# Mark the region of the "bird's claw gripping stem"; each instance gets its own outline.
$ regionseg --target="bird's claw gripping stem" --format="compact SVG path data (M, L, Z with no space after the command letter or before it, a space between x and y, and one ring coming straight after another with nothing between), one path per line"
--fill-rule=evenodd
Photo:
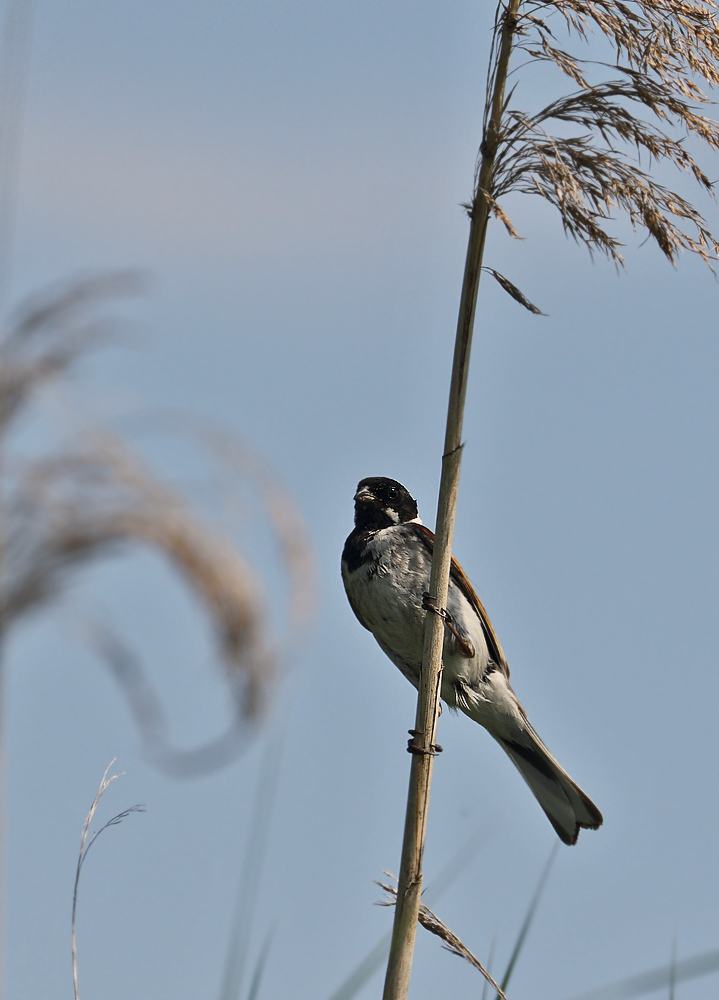
M443 752L442 746L438 744L431 744L428 750L419 746L414 742L416 737L423 735L421 731L415 730L409 730L408 732L411 738L408 742L407 751L414 754L433 756Z

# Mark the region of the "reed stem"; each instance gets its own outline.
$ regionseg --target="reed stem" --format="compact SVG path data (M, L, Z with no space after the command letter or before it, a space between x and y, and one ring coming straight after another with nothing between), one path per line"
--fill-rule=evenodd
M437 521L429 591L431 604L439 609L446 606L451 564L451 554L462 451L461 439L475 311L490 207L482 192L490 189L500 132L506 81L520 0L509 0L499 23L499 48L488 107L489 114L482 143L479 176L472 205L470 230L457 327L439 495ZM408 992L422 889L422 865L433 765L433 758L441 685L444 624L438 614L428 613L425 622L423 657L416 714L414 746L418 752L413 753L392 942L382 1000L405 1000Z

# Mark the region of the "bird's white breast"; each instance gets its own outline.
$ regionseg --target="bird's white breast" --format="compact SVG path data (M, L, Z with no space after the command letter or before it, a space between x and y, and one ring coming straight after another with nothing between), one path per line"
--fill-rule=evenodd
M353 609L360 620L381 642L408 662L418 666L421 662L424 612L421 606L423 594L429 583L429 561L425 551L416 545L408 544L408 530L400 526L394 526L377 532L367 544L369 558L351 574L343 567L344 581Z
M343 579L352 608L363 625L371 631L383 649L411 681L416 684L422 659L423 636L426 611L422 608L423 594L428 590L431 564L429 553L410 526L397 525L376 532L367 544L367 561L351 572L343 565ZM455 620L462 623L476 650L476 656L470 660L457 652L449 631L445 633L443 698L451 705L455 703L453 684L460 679L474 687L483 673L488 661L487 645L479 618L461 591L452 580L448 597L448 610Z

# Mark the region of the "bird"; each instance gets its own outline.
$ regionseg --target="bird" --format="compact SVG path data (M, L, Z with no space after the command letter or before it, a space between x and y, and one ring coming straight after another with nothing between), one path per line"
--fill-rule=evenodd
M532 726L510 683L510 669L489 618L461 565L452 556L445 622L441 699L452 709L458 709L485 728L506 752L530 788L560 839L568 846L576 843L581 828L596 829L603 823L602 813L553 757ZM360 480L355 495L354 528L345 542L341 563L342 577L349 603L360 624L372 633L382 650L416 688L419 683L434 534L419 519L417 503L404 486L387 477L371 477Z

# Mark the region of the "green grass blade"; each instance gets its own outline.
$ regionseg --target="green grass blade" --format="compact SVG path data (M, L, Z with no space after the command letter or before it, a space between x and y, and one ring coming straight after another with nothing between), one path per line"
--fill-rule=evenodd
M455 853L432 881L423 894L423 901L436 902L451 886L464 871L489 838L487 834L487 828L483 827L472 835ZM379 970L386 961L389 953L392 934L388 931L367 954L332 994L329 1000L352 1000L373 975Z
M491 975L492 973L492 969L496 948L497 939L495 934L492 939L490 947L489 956L486 965L487 972ZM489 986L489 981L485 978L483 984L483 988L481 1000L487 1000L487 994Z
M329 1000L352 1000L362 988L386 961L389 954L392 934L388 932L367 954L331 996Z
M248 840L243 861L219 1000L238 1000L241 993L260 883L260 879L269 836L269 831L273 807L279 782L280 766L283 748L283 737L277 735L277 726L266 734L266 743L259 769Z
M247 1000L257 1000L262 980L274 933L274 928L271 928L267 935L256 964L251 980Z
M484 824L463 843L440 870L423 891L422 900L427 905L434 905L449 889L466 870L482 848L486 846L495 829L493 825Z
M676 977L677 947L676 935L675 933L673 941L669 990L669 1000L675 1000Z
M665 989L671 985L672 977L675 984L704 976L719 971L719 948L686 959L639 973L603 987L576 996L572 1000L627 1000Z
M540 878L521 927L501 983L502 989L506 994L506 990L532 924L559 847L558 841L553 848Z

